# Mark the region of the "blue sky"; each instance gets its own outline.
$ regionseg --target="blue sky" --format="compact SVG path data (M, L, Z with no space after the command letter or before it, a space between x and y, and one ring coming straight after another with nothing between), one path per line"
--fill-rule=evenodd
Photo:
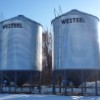
M10 18L14 17L18 15L24 15L29 18L38 22L43 25L44 29L48 28L46 27L50 28L51 22L51 20L55 18L54 13L54 7L58 12L59 10L59 5L60 5L62 9L62 13L65 13L71 10L72 9L77 9L84 12L92 14L98 17L99 19L100 17L100 0L0 0L0 13L2 16L2 12L4 17L3 18L4 20Z

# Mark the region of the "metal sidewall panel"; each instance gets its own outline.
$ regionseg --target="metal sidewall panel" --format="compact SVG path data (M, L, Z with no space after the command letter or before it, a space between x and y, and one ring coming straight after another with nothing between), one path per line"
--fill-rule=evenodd
M42 64L41 65L42 61L42 44L41 45L42 39L42 26L35 22L30 20L23 16L19 16L14 18L13 18L9 20L2 22L2 26L3 28L1 36L2 37L1 40L2 43L1 48L1 67L0 69L3 70L41 70ZM11 27L11 24L15 24L13 25ZM19 26L17 25L20 24Z
M54 46L53 53L54 51L53 65L53 69L100 69L99 58L99 52L98 35L98 19L96 17L89 15L85 13L81 13L75 14L76 13L72 14L66 14L54 19L52 22L54 35ZM83 23L82 21L83 18ZM64 21L66 22L63 22Z

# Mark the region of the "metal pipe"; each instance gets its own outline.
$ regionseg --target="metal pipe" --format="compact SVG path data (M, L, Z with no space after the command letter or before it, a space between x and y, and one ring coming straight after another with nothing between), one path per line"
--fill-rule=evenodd
M97 70L95 70L95 93L97 97L98 93L98 89L97 80L98 73L97 75Z

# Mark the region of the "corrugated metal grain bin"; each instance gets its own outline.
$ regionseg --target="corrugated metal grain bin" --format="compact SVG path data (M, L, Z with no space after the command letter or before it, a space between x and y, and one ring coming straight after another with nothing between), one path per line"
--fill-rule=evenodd
M1 57L1 70L38 70L40 71L42 67L42 35L42 26L38 23L31 20L21 15L18 16L13 18L2 22L2 26L3 30L1 36L2 37L1 40L2 42L1 49L2 47L1 52L2 52Z
M3 21L0 23L2 27L1 30L2 30L0 35L1 41L1 53L0 51L1 57L0 69L1 75L1 81L8 80L6 81L9 82L9 85L11 81L13 81L19 85L21 85L25 83L25 82L29 82L33 81L36 82L36 78L38 79L37 81L39 81L39 75L42 69L42 28L41 24L38 23L27 18L22 15L19 15L19 16Z
M53 20L52 21L54 37L54 47L53 54L54 56L53 61L54 59L53 68L55 70L87 70L100 69L99 51L98 36L98 23L99 19L96 17L92 15L76 10L72 10L62 15L57 17Z
M2 29L1 22L0 24L0 68L1 66L1 35Z

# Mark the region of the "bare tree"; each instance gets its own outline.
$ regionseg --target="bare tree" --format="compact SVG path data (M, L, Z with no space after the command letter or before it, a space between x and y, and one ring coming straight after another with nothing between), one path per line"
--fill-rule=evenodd
M42 69L42 78L43 76L42 81L45 83L49 83L51 81L51 77L52 63L52 37L51 33L50 33L47 31L45 31L42 36L42 52L43 56L42 63L43 68Z

